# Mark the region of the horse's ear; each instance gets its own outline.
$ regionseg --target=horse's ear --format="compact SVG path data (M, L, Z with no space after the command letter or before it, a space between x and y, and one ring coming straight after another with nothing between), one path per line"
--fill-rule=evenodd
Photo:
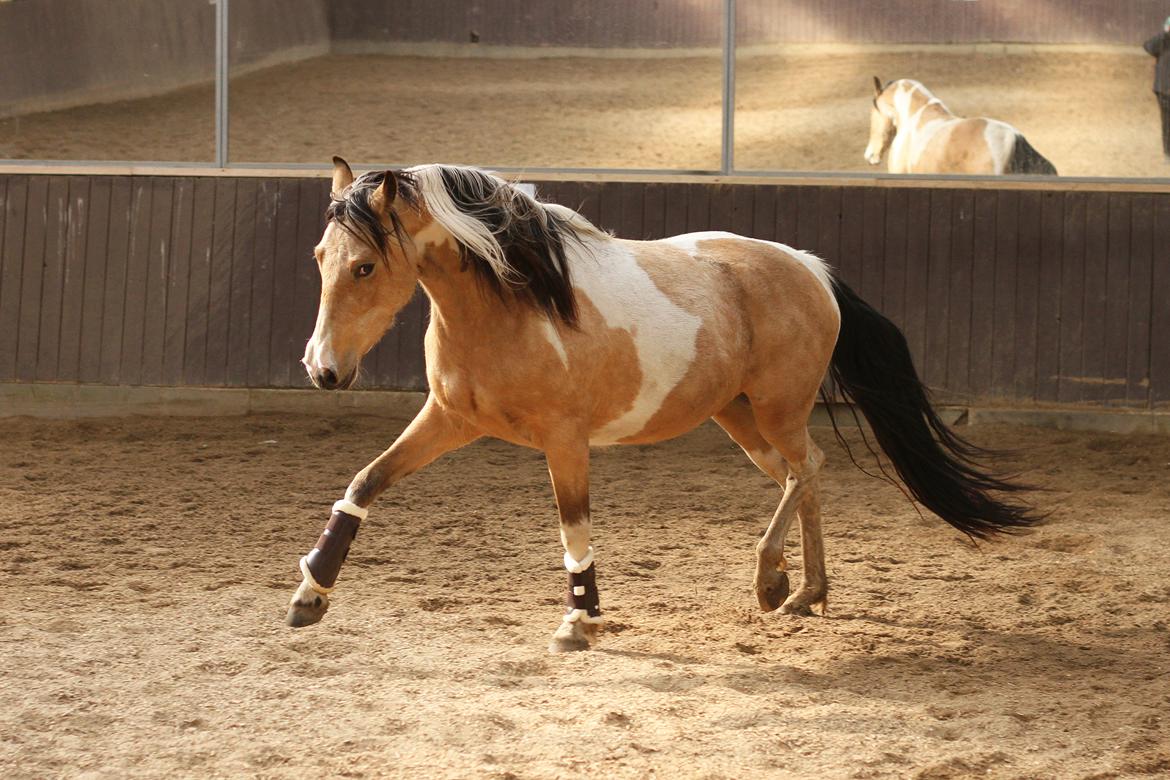
M354 181L354 176L347 162L342 158L335 155L332 159L334 167L332 178L332 193L339 194Z
M875 97L880 96L883 91L881 80L875 75L873 78L874 89Z
M388 169L384 174L382 182L370 196L369 202L372 209L377 213L384 214L388 213L397 195L398 190L397 177L394 171Z

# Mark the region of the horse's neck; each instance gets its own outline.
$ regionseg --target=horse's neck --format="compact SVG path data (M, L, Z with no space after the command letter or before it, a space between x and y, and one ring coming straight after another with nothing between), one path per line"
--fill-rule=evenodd
M420 267L419 282L430 301L431 320L446 339L486 339L516 318L517 312L509 307L479 279L473 269L462 261L453 241L447 244L427 247Z
M897 126L899 131L913 133L921 127L934 121L950 119L956 117L942 101L924 89L912 93L911 99L899 105Z

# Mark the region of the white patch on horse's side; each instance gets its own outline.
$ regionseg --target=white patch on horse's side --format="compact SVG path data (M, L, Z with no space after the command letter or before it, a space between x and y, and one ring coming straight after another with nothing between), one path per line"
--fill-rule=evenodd
M590 443L598 445L612 444L641 432L671 392L685 376L695 358L698 333L702 324L701 318L682 309L660 290L627 246L606 240L589 243L589 249L573 258L573 282L595 307L608 327L627 331L633 340L642 380L637 396L628 410L591 433Z
M1018 133L1014 128L1007 124L996 120L987 119L983 135L986 144L993 160L993 171L996 175L1005 173Z
M568 368L568 356L563 342L560 335L551 321L545 317L539 318L541 332L556 352L563 366Z
M685 251L693 257L697 255L700 242L714 240L739 240L764 244L779 250L797 261L813 274L828 293L835 306L836 302L831 269L825 261L811 253L793 248L781 243L746 237L731 233L719 231L706 231L679 235L664 239L660 243L665 243Z

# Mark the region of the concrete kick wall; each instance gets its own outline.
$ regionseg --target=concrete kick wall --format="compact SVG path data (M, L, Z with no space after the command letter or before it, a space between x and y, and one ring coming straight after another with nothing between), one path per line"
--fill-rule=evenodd
M427 394L409 391L351 391L285 390L240 388L143 387L53 383L0 383L0 418L25 416L52 419L71 419L131 416L225 416L257 414L367 415L402 420L410 420L421 410ZM1045 408L1018 408L947 406L938 408L940 417L947 425L1025 425L1070 430L1098 431L1122 434L1148 433L1170 435L1170 412L1141 412L1063 407ZM824 405L818 403L809 422L812 427L828 427L831 419ZM834 404L834 414L842 430L854 425L852 415L842 404Z
M210 83L215 77L215 5L207 0L10 0L0 5L0 117L160 94L189 85ZM323 0L240 0L230 5L231 58L233 73L328 52L330 37ZM209 100L207 112L215 110Z

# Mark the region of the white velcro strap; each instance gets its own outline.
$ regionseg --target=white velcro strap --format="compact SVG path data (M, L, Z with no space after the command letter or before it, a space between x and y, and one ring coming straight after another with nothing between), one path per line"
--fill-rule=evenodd
M587 611L583 609L573 609L566 613L562 622L569 623L579 622L591 624L601 624L605 622L601 615L595 617L589 616Z
M594 560L594 551L590 545L585 556L582 561L578 562L567 552L565 553L564 560L565 567L570 573L577 574L581 573L588 569Z
M574 586L572 591L574 596L581 596L585 595L585 586Z
M368 515L368 509L361 507L346 499L336 501L332 508L333 512L341 512L356 517L360 520L364 521Z
M326 588L317 583L308 567L307 556L303 556L300 560L299 567L306 583L315 591L325 596L335 590L335 586Z

